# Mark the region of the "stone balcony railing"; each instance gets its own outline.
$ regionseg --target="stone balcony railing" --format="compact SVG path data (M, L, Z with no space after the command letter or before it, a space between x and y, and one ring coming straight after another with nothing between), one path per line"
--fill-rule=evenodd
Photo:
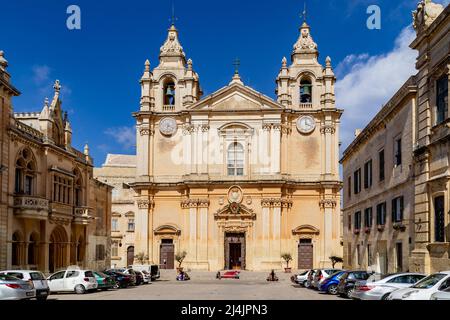
M40 140L42 140L44 136L43 133L36 129L20 121L16 120L14 123L15 128L34 138L36 138Z
M14 195L14 213L17 217L33 219L44 220L48 217L49 207L49 202L47 199L36 196L26 195Z
M79 207L74 207L73 211L74 213L74 218L73 222L76 224L81 224L85 225L90 223L90 222L93 218L91 214L90 213L90 209L89 207L85 207L81 206Z
M300 109L312 109L313 107L312 103L300 103L299 106Z
M162 110L165 111L175 111L175 105L163 105Z

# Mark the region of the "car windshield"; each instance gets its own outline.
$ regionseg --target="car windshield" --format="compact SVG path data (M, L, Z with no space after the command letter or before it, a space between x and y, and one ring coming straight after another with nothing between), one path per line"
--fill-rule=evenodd
M85 271L85 277L94 277L94 275L92 271Z
M19 279L23 279L23 277L24 277L22 273L18 272L8 272L8 275L14 277L18 278Z
M336 277L338 279L340 279L344 273L343 271L337 271L333 273L329 276L329 278Z
M306 275L309 271L310 270L307 270L298 274L301 276Z
M448 275L444 274L439 273L437 274L433 274L423 279L411 287L413 288L424 289L428 289L433 287L441 280L447 276Z
M31 272L30 275L31 280L44 280L45 278L42 273L38 272Z
M365 272L357 272L353 273L354 278L358 280L366 280L369 276L369 274Z

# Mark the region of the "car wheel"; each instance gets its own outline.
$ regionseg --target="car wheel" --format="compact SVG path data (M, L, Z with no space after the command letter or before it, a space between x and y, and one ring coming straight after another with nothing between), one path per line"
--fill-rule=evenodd
M337 285L330 285L328 288L328 293L334 295L338 294L337 293Z
M387 300L387 299L390 294L391 293L388 293L384 295L381 297L381 300Z
M80 284L76 286L75 287L75 292L78 294L82 294L86 293L86 290L84 286Z
M350 299L352 298L352 294L354 290L354 288L350 288L346 290L346 297Z
M113 287L115 289L119 289L121 286L119 281L116 281Z

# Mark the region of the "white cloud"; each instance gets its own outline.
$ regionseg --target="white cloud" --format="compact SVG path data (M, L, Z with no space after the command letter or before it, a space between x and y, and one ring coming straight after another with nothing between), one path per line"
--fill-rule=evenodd
M32 67L33 74L33 78L34 82L38 85L42 85L43 83L48 82L50 73L51 71L50 67L46 65L36 65Z
M417 52L408 47L415 37L415 33L411 26L403 29L395 41L395 46L390 52L381 55L371 56L364 54L353 54L346 57L337 67L338 71L348 72L336 82L336 100L339 108L345 109L342 120L342 133L341 137L344 151L354 138L354 130L360 128L364 128L382 107L404 83L410 76L416 73L415 66Z
M124 149L131 149L135 147L136 141L136 130L135 126L129 127L123 126L121 127L117 127L109 128L104 131L104 133L114 138L117 143L121 145Z

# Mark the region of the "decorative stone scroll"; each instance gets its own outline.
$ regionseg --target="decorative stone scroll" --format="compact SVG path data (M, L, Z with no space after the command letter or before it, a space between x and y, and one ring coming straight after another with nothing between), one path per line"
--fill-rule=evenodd
M324 199L320 201L320 204L319 202L321 208L333 208L335 207L337 203L336 204L336 200L330 199Z
M320 132L323 133L329 133L334 134L336 130L335 126L331 125L325 125L321 127Z
M140 199L142 200L137 200L137 204L139 209L149 209L154 207L154 202L153 200L145 199Z
M263 207L276 207L291 208L292 206L292 200L287 198L263 198L261 201L262 208Z

